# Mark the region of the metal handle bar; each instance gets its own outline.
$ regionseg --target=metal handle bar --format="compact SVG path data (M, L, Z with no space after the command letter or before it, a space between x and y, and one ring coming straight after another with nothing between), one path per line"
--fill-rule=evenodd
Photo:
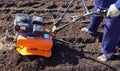
M72 21L71 21L68 23L60 27L56 28L55 32L57 32L62 29L75 22L82 18L86 18L84 17L92 15L94 14L97 15L104 14L108 11L104 10L103 11L99 11L98 13L98 11L94 12L90 12L85 14L81 16L71 17L73 18Z
M61 16L55 24L55 19L54 21L54 25L58 26L62 20L64 16L70 7L71 5L75 0L71 0L66 9ZM89 11L86 4L84 0L79 0L82 1L83 6L85 9L86 13L90 14L89 13ZM53 19L54 19L54 18L53 17Z
M87 7L85 0L79 0L82 1L83 6L86 12L86 13L90 13Z
M60 23L62 19L70 7L71 5L75 0L71 0L65 11L63 13L56 23L54 23L57 27Z

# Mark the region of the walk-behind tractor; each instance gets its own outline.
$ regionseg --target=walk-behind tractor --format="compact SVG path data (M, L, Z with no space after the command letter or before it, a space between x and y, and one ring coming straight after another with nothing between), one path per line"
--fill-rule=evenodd
M14 26L13 28L15 32L15 35L12 37L16 43L17 46L16 50L22 55L38 55L48 57L52 56L51 55L51 49L53 44L52 35L44 29L43 22L43 18L41 17L35 16L34 15L32 19L29 15L25 14L20 13L16 14L16 16L14 22ZM8 35L8 32L6 32L6 38L8 39L12 38Z
M68 6L64 12L58 20L56 23L54 17L51 12L51 15L54 21L54 23L53 27L49 30L45 28L44 29L43 22L43 18L38 16L33 16L33 18L30 18L32 17L26 14L18 13L17 13L15 18L14 23L13 29L15 34L11 37L9 34L9 32L12 32L8 30L6 32L6 39L12 39L14 40L16 44L16 48L17 52L21 54L22 55L37 55L45 57L51 57L52 53L53 40L54 41L59 41L67 43L72 43L67 41L66 41L62 39L56 39L55 37L56 32L57 32L62 29L66 27L71 24L75 23L77 21L82 18L85 18L87 16L95 14L95 15L99 15L104 13L107 12L103 10L101 11L93 12L89 12L85 2L84 0L79 0L82 1L83 5L84 9L85 7L86 14L79 16L70 16L71 20L70 22L59 27L58 27L62 20L64 16L68 10L70 6L75 0L71 0L71 1Z

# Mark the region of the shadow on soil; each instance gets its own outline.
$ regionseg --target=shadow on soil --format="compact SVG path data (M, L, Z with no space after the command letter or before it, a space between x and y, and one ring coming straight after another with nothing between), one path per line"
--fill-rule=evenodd
M110 70L117 71L117 70L109 65L106 64L106 63L98 61L98 60L92 58L85 55L85 53L88 54L95 54L99 52L94 52L84 51L84 48L87 46L85 45L77 47L80 49L77 50L73 48L68 48L70 47L60 44L62 45L55 45L53 51L53 56L50 58L46 59L45 66L50 66L54 67L61 64L67 64L65 63L73 65L78 65L79 64L79 60L82 59L93 61L95 63L96 62L103 65L103 66L107 66ZM115 56L115 61L116 59L119 60L120 58L120 56Z

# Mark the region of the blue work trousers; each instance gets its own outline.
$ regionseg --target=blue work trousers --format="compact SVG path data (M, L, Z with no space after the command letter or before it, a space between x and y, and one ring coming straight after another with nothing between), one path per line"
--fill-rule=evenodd
M114 52L119 40L120 36L120 16L116 17L110 18L106 18L106 22L104 28L103 36L102 43L102 48L101 49L102 53L113 53ZM88 29L88 33L93 35L94 37L96 35L97 31L98 28L100 24L103 20L104 19L103 16L99 16L93 15L91 18L91 19ZM97 11L98 8L96 7L95 6L94 11Z
M102 53L106 53L104 54L110 53L114 53L114 52L119 41L120 35L120 16L116 17L110 18L106 18L106 23L104 27L104 30L102 42L102 48L101 49Z
M103 21L104 17L102 16L92 15L88 29L88 33L94 36L96 36L97 32L97 30L101 22ZM93 10L94 12L97 11L98 8L96 7L95 6Z

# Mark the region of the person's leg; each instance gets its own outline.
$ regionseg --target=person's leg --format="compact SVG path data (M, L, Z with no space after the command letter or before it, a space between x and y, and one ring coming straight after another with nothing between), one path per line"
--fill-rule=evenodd
M103 20L105 18L102 16L92 15L89 26L87 27L89 28L85 28L85 31L94 36L96 36L98 27ZM100 9L95 6L93 10L93 12L96 12L98 9L101 10L103 9ZM84 27L82 30L84 31Z
M93 15L91 18L90 23L88 29L88 33L94 35L92 36L96 36L97 32L97 30L99 26L103 19L103 16L97 16Z
M120 35L120 16L118 17L112 18L108 18L106 19L106 23L104 29L103 37L102 42L102 46L101 51L103 54L103 55L98 57L99 60L106 61L110 59L112 55L112 52L113 54L118 43Z
M104 32L102 42L102 48L101 49L102 53L106 53L104 54L109 53L113 53L115 50L115 48L118 43L120 35L120 16L118 17L112 18L108 18L106 19L106 23L104 28Z

